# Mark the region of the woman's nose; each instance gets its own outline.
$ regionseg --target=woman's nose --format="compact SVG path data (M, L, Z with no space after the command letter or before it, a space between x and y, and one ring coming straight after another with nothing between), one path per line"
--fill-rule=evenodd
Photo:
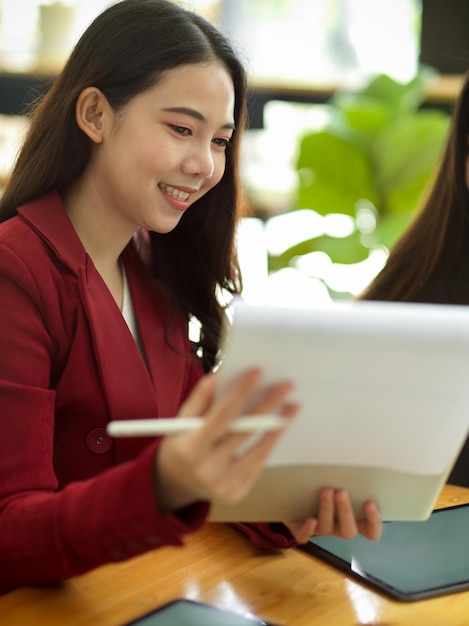
M210 179L214 172L214 162L211 150L206 150L204 151L200 151L185 159L184 164L184 170L187 174L204 179Z

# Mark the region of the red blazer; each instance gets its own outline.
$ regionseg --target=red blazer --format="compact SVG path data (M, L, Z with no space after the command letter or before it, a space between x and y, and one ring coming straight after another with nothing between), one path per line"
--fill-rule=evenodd
M104 430L110 420L173 416L202 373L200 365L192 356L185 323L149 275L131 243L122 254L146 359L146 365L121 313L73 229L58 194L54 193L18 208L18 216L0 224L0 592L21 586L59 581L114 560L122 560L164 545L182 545L184 534L196 530L207 518L209 503L199 503L174 514L161 515L155 507L152 486L154 455L160 440L133 438L112 440ZM294 542L266 524L239 526L260 547L286 547ZM170 319L169 346L164 337Z

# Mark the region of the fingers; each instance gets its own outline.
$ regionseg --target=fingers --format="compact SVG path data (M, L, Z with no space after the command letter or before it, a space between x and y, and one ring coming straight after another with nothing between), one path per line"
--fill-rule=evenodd
M221 473L225 471L226 479L225 490L231 503L239 501L247 494L265 463L267 458L283 434L283 427L260 435L227 435L212 450L212 459Z
M309 521L316 524L304 522L290 522L286 524L290 531L298 541L306 540L302 532L313 528L313 535L335 535L345 539L354 537L358 531L358 526L348 493L343 490L335 490L331 488L323 488L319 495L319 502L317 518ZM307 524L303 528L302 524Z
M285 425L297 412L300 406L286 400L294 385L288 382L277 383L265 389L261 389L261 371L254 369L239 376L219 397L216 392L216 386L219 378L217 374L208 375L199 382L179 411L179 417L195 415L204 417L203 425L193 431L163 438L155 459L155 491L158 505L161 510L170 511L197 500L221 499L227 502L235 502L244 497L259 474L269 454L283 433L284 427L254 436L250 433L228 433L228 425L247 410L251 413L260 415L274 413L285 417Z
M372 501L365 502L364 508L365 520L363 520L358 522L358 529L361 534L371 540L376 540L380 538L382 533L382 518L378 506Z
M318 522L316 530L316 535L327 535L334 534L335 524L334 489L322 489L319 495L319 506L317 518Z
M354 513L349 494L345 491L341 490L335 494L337 530L338 536L347 539L353 538L356 534L360 534L369 539L376 540L381 536L382 528L382 524L381 515L377 506L374 502L370 501L366 502L363 508L364 519L357 519Z
M181 407L178 413L178 417L193 416L201 416L205 418L203 427L191 434L192 445L202 450L207 450L225 434L230 423L240 414L245 403L255 392L259 386L261 375L260 370L251 370L242 374L220 398L216 399L216 389L219 377L217 373L208 374L201 379Z
M262 414L274 413L289 417L294 415L299 408L296 404L287 402L286 398L293 388L292 382L280 382L261 390L261 372L257 369L252 369L242 374L218 398L215 393L218 380L218 374L210 375L201 380L179 411L179 416L198 415L203 415L205 419L203 427L193 434L194 445L206 447L217 443L227 435L227 430L230 423L243 413ZM242 442L248 439L250 434L244 434L230 435L231 447L235 449L240 446Z
M209 373L201 378L189 396L181 406L178 412L178 416L182 417L193 416L202 416L208 411L212 404L214 399L218 376L216 373Z
M297 414L300 406L296 403L286 403L277 412L281 417L285 418L283 426L278 427L274 430L268 431L262 434L242 433L224 433L218 440L214 449L219 456L229 461L235 458L240 458L247 463L257 461L258 466L263 465L268 455L281 436L284 430L289 424L292 418Z
M352 539L357 533L361 534L367 538L373 540L379 539L382 531L382 522L380 513L376 504L372 501L366 502L363 508L364 519L357 519L348 493L344 490L335 490L327 488L321 491L319 500L319 504L315 534L320 535L332 534L345 539Z
M234 504L242 500L250 490L254 482L257 478L269 454L275 445L282 433L281 431L262 436L262 441L251 448L247 454L243 454L232 460L230 464L225 464L226 470L223 483L219 484L221 490L215 495L219 498L223 498L226 503Z
M301 522L284 522L285 525L289 530L293 537L298 543L302 544L307 542L310 537L316 534L317 526L317 519L312 518Z

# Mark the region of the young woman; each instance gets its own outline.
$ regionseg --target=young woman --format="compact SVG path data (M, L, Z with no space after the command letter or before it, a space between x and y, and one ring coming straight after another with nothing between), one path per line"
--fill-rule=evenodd
M469 73L465 79L453 113L452 124L437 176L427 199L413 222L394 247L384 268L362 295L364 299L468 305L469 300ZM469 444L468 440L449 478L449 482L469 487Z
M238 152L246 114L245 73L227 40L204 20L166 0L125 0L110 7L85 31L57 80L33 114L30 128L0 204L0 588L4 591L24 585L54 583L113 560L121 560L164 545L182 545L184 535L201 527L214 497L234 503L246 494L283 429L266 434L242 457L234 454L248 435L228 434L227 428L249 402L252 413L278 412L288 421L298 409L288 398L293 385L283 381L260 394L261 371L246 371L221 398L215 397L216 375L210 373L216 359L224 312L218 297L221 289L235 294L242 288L233 243L239 211ZM372 539L380 535L380 515L374 503L365 503L363 520L355 520L347 493L324 489L317 519L281 524L238 525L257 546L285 548L315 533L334 533L348 537L360 532ZM110 420L201 415L206 421L199 431L153 440L137 438L110 440L105 428ZM186 331L191 317L200 322L200 341L192 347Z

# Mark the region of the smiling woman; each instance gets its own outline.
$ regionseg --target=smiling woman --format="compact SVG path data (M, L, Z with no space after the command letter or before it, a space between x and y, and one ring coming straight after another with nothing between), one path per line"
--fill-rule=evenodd
M87 168L84 173L65 190L62 197L67 212L88 253L106 281L106 268L114 269L120 274L118 258L138 226L157 233L168 233L174 229L187 209L219 183L225 171L226 147L233 133L234 89L230 75L223 64L216 61L181 66L163 73L158 83L132 99L122 111L114 112L103 92L95 87L89 87L80 93L76 106L78 126L91 141L93 149L92 168Z
M163 121L167 126L167 139L173 133L172 152L159 151L159 169L168 167L161 162L173 155L177 145L189 143L188 138L178 137L189 118L169 112L164 120L148 119L160 109L160 117L164 108L191 107L191 102L206 83L205 98L216 98L218 89L229 96L219 114L220 126L230 125L220 136L213 137L213 152L224 170L223 184L204 197L202 210L199 203L172 237L178 239L185 249L195 249L193 234L203 210L213 232L202 234L208 240L194 250L196 261L188 269L167 238L155 244L154 259L161 253L165 263L158 263L158 276L171 288L184 315L197 317L203 325L204 361L207 368L213 363L222 315L215 301L207 309L205 293L213 293L217 282L236 292L239 288L239 273L232 245L238 208L238 149L245 118L245 75L228 42L209 24L196 15L184 26L189 41L194 40L193 51L170 27L160 34L162 20L167 18L176 30L179 23L172 17L181 13L172 2L162 3L169 14L147 24L148 40L159 38L164 55L158 47L151 49L148 42L133 42L140 34L140 24L149 8L147 2L135 2L132 8L134 21L121 26L130 32L128 38L120 38L118 28L97 19L82 36L64 69L34 115L30 130L8 188L3 194L1 209L3 218L15 215L17 205L56 189L65 201L73 199L78 189L99 180L93 193L107 194L108 188L103 186L98 167L103 167L107 177L114 175L114 183L122 185L129 177L128 164L133 166L132 174L141 182L143 177L132 159L125 160L126 151L110 151L110 144L139 152L146 147L140 158L152 159L158 150L150 145L150 140ZM184 173L184 181L173 179L160 180L149 173L148 162L142 170L148 178L144 189L156 187L159 181L174 187L183 182L194 195L210 172L211 151L206 151L197 155L199 163L189 163L189 167L203 168L196 181ZM170 71L174 69L181 73L181 88L173 93L175 79L166 89L162 84L161 101L155 100L156 83L168 83ZM99 231L111 232L112 223L100 211L99 230L94 223L86 236L90 239ZM106 13L124 21L128 3L117 3ZM138 142L129 138L129 123L135 124L139 115L145 115L145 121L136 126L139 130ZM197 85L191 78L191 72L200 65L209 64L213 69L206 68ZM220 156L217 152L220 139L230 140L231 148ZM111 54L120 59L119 64L105 61ZM207 30L213 41L207 41L203 29ZM233 122L240 130L232 136ZM73 220L75 213L72 206L68 211ZM188 79L192 91L184 89ZM204 269L198 272L198 261ZM103 203L102 211L111 203ZM201 132L196 138L200 145ZM169 223L164 230L172 230Z
M37 107L0 204L0 486L0 592L24 585L53 583L114 560L122 560L163 545L178 545L207 518L211 501L236 502L247 494L297 406L289 398L293 385L286 380L263 389L258 369L246 370L224 393L216 394L217 375L209 373L216 363L220 332L226 314L219 293L240 293L241 283L234 242L239 215L239 146L246 115L246 73L227 39L201 17L166 0L122 0L103 12L82 35L52 88ZM286 547L307 539L315 530L351 536L359 531L372 538L380 535L380 515L373 503L366 503L362 520L356 520L346 492L325 490L317 518L293 523L240 525L256 546ZM106 432L109 421L173 417L204 417L201 429L176 436L113 441ZM279 414L283 425L264 433L243 456L235 455L250 433L231 432L230 426L248 407L251 414ZM193 317L201 326L195 346L189 341L188 326Z

